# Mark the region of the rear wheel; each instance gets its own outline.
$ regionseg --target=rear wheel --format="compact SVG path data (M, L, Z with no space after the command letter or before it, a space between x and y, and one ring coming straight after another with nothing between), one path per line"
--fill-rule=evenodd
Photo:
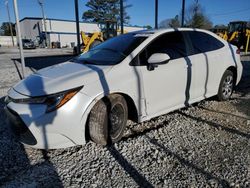
M229 70L226 70L222 77L219 88L218 93L218 98L220 101L224 101L229 99L231 96L233 92L234 84L234 77L233 73Z
M124 130L126 126L128 116L128 112L127 105L125 100L121 95L115 94L114 94L97 102L96 104L91 111L89 117L89 133L91 140L98 144L103 145L114 143L118 141L122 138Z

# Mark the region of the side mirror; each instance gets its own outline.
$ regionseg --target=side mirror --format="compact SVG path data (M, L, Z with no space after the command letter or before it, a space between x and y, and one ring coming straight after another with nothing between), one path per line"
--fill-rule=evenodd
M155 70L153 69L159 65L168 63L170 59L169 55L165 53L155 53L151 55L148 60L148 67L147 67L149 71Z
M149 64L153 64L158 65L167 63L170 59L169 55L165 53L155 53L153 54L149 57L148 62Z

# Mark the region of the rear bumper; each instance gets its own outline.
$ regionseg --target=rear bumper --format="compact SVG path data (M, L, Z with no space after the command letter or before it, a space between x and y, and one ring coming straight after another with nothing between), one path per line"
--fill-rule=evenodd
M238 85L242 78L243 72L243 67L242 63L240 59L240 55L238 58L237 68L236 66L237 70L237 74L236 85Z

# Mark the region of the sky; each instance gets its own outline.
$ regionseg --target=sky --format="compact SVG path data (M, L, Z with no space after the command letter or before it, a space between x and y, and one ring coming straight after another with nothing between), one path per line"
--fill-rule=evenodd
M204 9L205 12L213 23L215 25L219 24L223 24L227 25L231 21L241 20L244 21L250 21L250 0L199 0L199 2ZM132 8L126 9L131 18L129 23L132 25L137 25L141 26L148 25L154 26L154 0L127 0L127 4L132 4ZM45 14L47 18L63 19L70 20L75 20L74 4L74 0L43 0L44 4ZM181 10L182 0L158 0L159 4L159 22L165 19L173 18L176 15L180 14ZM41 9L39 5L37 0L17 0L18 4L19 14L19 18L21 19L25 17L42 17ZM5 3L6 0L0 0L0 24L3 22L8 21L8 18ZM88 0L78 0L79 4L79 10L80 18L81 20L82 13L88 9L85 5ZM13 7L13 0L9 0L9 5L11 17L11 21L15 22ZM195 0L186 0L186 7L188 8Z

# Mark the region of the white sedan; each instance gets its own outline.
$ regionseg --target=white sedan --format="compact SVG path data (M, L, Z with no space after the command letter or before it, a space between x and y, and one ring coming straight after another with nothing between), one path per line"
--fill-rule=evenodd
M8 91L8 95L5 100L6 104L5 108L12 129L19 140L26 145L37 148L49 149L66 147L85 144L88 138L97 143L103 145L111 144L121 139L128 119L138 122L142 122L152 118L189 105L198 101L217 95L219 100L228 100L233 92L233 87L239 83L242 73L242 66L240 59L239 50L209 31L194 29L183 28L181 29L151 30L128 33L108 40L95 47L89 51L70 61L54 66L43 69L26 78L18 83Z

